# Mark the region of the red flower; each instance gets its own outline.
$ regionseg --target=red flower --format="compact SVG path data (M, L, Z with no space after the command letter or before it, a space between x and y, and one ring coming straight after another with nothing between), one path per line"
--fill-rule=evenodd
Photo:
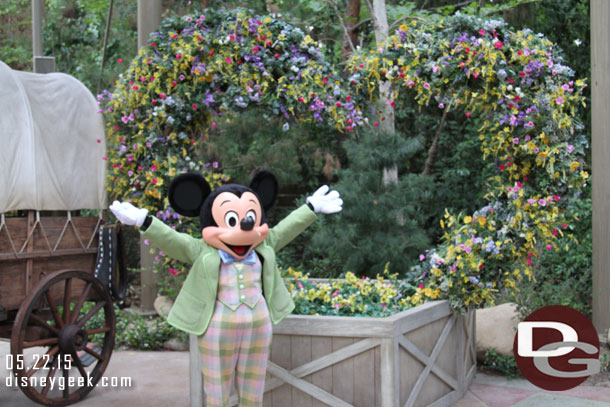
M526 75L526 73L522 71L520 73L519 71L519 76L521 77L525 77Z
M230 57L226 57L225 60L225 61L227 64L231 64L232 62L232 61Z
M390 104L392 108L395 108L396 105L394 101L393 100Z
M351 96L347 96L346 99L346 101L350 102L348 101L350 101L352 97Z
M326 77L324 77L322 81L323 81L324 85L325 84L328 82L328 78Z
M177 60L179 60L183 57L182 56L181 54L177 54L176 57Z
M298 101L299 99L299 102L303 103L304 102L304 98L303 97L299 97Z
M171 85L172 83L172 86L176 87L174 86L177 86L177 82L176 81L172 81Z
M485 31L482 29L480 29L479 32L480 35L483 36L485 35Z
M152 99L151 101L152 105L156 105L157 102L156 99Z
M470 112L466 112L466 114L465 114L467 118L470 118L471 114Z
M170 269L169 270L171 274L175 276L179 274L178 270L175 269L170 267Z
M193 110L197 110L197 104L193 104L192 106Z
M468 47L466 47L465 50L466 53L469 53L470 52L470 48Z
M499 50L502 50L503 48L503 43L501 41L497 41L494 43L494 47Z
M519 103L521 100L522 99L518 96L514 96L516 97L514 99L516 103Z
M274 56L275 59L278 59L280 56L279 52L278 54L277 52Z
M120 63L124 62L123 61L122 58L118 58L117 62Z
M163 99L167 96L163 93L162 93L158 96L162 99Z
M505 168L504 164L500 164L499 167L500 170L504 170Z
M375 121L374 124L375 127L379 127L380 125L381 124L377 121Z
M341 102L339 101L337 102L336 103L336 107L341 107Z
M518 50L517 53L520 57L522 55L522 51L520 50Z
M512 78L508 78L507 81L511 84L515 82L516 81Z
M152 47L155 47L156 45L155 41L154 43L153 41L151 44Z

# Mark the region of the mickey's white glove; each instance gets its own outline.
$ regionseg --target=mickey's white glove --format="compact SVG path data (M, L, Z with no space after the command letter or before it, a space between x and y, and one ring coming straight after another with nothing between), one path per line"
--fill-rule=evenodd
M338 191L334 190L329 192L329 188L326 184L317 190L313 195L307 198L306 202L313 207L315 212L329 214L336 213L341 211L343 202L340 196Z
M109 208L111 211L122 224L129 225L134 225L138 227L142 226L148 213L148 209L140 209L134 206L128 202L124 202L114 201L112 205Z

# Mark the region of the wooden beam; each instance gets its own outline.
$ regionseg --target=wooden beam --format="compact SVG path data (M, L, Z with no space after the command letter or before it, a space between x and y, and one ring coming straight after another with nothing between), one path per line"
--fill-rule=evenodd
M161 0L138 0L137 18L138 30L138 49L139 49L147 45L149 35L159 27L161 20L161 15L162 9L161 4Z
M593 191L592 195L593 205L593 322L598 332L606 333L610 325L610 297L608 293L610 285L610 181L608 177L610 173L610 116L608 106L610 106L610 78L608 74L610 67L610 27L608 23L610 19L610 2L606 0L591 0L591 60L592 90L592 155Z

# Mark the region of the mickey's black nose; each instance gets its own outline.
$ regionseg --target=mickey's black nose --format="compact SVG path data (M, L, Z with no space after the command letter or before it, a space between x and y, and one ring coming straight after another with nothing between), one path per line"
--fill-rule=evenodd
M243 219L242 220L240 223L241 230L246 231L250 231L253 229L255 221L251 217L247 217Z

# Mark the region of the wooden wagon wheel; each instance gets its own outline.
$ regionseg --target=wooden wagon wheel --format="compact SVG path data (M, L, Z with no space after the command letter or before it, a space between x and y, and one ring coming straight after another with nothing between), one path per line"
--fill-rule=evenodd
M107 291L97 279L84 271L72 270L62 270L45 276L27 296L20 307L13 328L11 339L11 352L13 360L13 369L19 386L26 396L35 402L49 406L64 406L80 401L93 389L102 376L108 364L114 344L115 326L115 315L112 301ZM33 348L44 347L30 356ZM95 336L97 344L93 346L92 340Z

